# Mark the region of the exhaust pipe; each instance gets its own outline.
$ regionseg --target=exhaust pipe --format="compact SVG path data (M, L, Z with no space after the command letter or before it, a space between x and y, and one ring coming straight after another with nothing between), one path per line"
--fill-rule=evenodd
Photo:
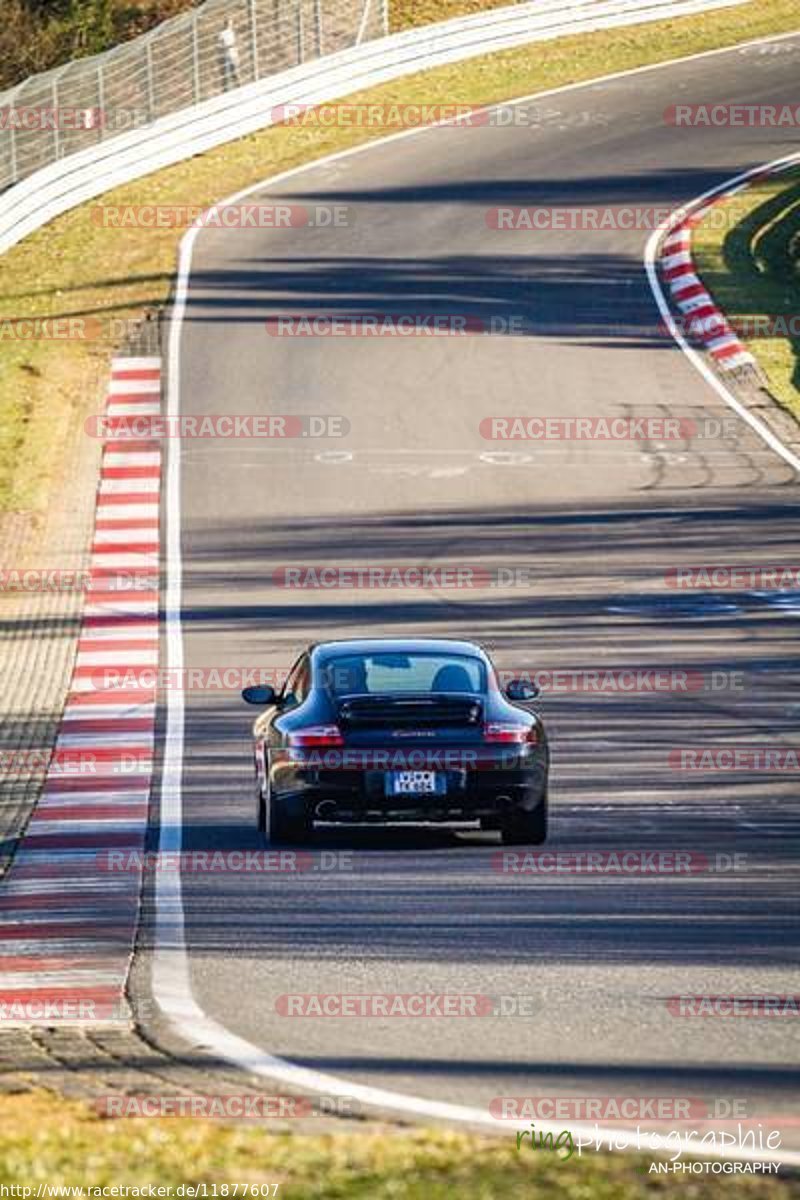
M317 820L324 821L331 819L335 814L337 810L336 803L332 800L328 799L322 801L317 804L314 815Z

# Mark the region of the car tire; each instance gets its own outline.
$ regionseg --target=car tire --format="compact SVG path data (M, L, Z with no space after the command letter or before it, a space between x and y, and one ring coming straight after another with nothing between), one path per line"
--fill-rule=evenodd
M257 794L257 824L259 832L269 843L280 844L292 843L301 844L310 838L312 831L311 822L303 815L288 814L279 802L277 803L271 791L269 780L269 771L267 770L263 789L260 779L257 774L256 790Z
M547 798L545 794L539 805L533 811L517 811L505 820L501 828L501 834L503 845L542 845L547 839Z
M268 833L269 841L274 844L292 844L297 845L306 843L312 835L312 824L305 814L298 815L293 813L288 813L285 808L272 797L268 801L268 808L269 828Z

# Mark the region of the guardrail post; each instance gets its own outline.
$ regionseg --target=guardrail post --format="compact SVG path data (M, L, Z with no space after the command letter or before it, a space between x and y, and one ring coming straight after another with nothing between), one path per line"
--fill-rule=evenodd
M254 81L259 78L258 47L258 36L257 17L256 0L248 0L250 28L251 48L253 63L253 77Z
M58 73L53 78L51 91L53 114L53 144L54 150L53 157L55 161L59 158L60 150L59 124L58 117Z
M16 131L12 122L10 130L10 184L14 185L17 181L17 163L16 140Z
M201 91L199 67L199 55L198 32L197 19L195 15L192 21L192 66L193 88L193 95L195 103L199 102L201 97Z
M102 141L105 135L105 96L103 70L102 59L98 62L97 81L98 113L98 120L99 136L98 140Z
M17 147L15 121L16 98L19 90L18 87L11 90L8 97L9 101L8 108L10 116L10 126L9 131L10 135L9 158L9 175L8 186L18 182Z
M318 57L322 57L323 53L322 15L322 0L315 0L315 15L316 37L316 48Z
M152 45L151 39L148 38L145 49L147 88L147 98L149 118L151 124L155 119L154 83L153 72Z
M364 6L362 15L357 34L355 39L354 46L360 46L366 34L372 0L364 0Z

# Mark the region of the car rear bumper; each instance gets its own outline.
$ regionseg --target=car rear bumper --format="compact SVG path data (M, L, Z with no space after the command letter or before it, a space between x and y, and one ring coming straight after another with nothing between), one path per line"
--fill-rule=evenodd
M482 820L500 820L512 812L531 812L543 802L547 788L547 764L538 764L526 770L470 773L464 772L447 772L447 785L443 794L387 795L383 772L348 773L348 779L340 772L321 772L309 777L294 772L287 790L272 789L276 801L315 820L334 823L428 822L452 823Z

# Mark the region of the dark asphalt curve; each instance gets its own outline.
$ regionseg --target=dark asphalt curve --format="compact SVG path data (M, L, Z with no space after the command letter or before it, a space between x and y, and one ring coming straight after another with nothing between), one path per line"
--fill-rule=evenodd
M796 745L799 593L677 592L664 582L671 567L797 562L798 490L792 471L730 412L663 331L641 262L648 231L497 231L485 217L492 206L641 206L666 211L732 175L797 147L794 128L679 129L664 122L663 112L677 102L796 103L800 38L738 49L525 102L513 127L439 128L308 169L250 199L348 206L354 219L342 227L204 231L196 241L179 352L184 414L312 414L347 418L348 436L313 440L186 440L180 445L185 666L284 669L310 640L366 634L428 634L479 639L505 668L550 671L657 667L701 674L701 689L645 695L550 692L540 702L552 736L552 851L687 850L711 864L690 875L518 875L498 870L495 834L397 831L318 835L318 849L348 851L350 868L300 874L185 874L186 934L195 996L214 1019L266 1050L344 1078L485 1109L499 1096L663 1096L699 1099L705 1112L778 1121L788 1147L800 1112L798 1019L674 1015L669 996L799 994L797 908L798 793L792 772L676 770L669 759L676 747ZM234 692L191 687L186 693L185 849L256 849L249 711ZM267 317L431 313L522 320L522 336L378 338L271 336ZM281 567L463 564L523 570L496 587L467 590L288 589L280 585ZM691 417L706 435L687 440L487 442L478 430L485 416ZM491 994L498 1011L490 1016L322 1018L282 1016L282 994L421 993Z

